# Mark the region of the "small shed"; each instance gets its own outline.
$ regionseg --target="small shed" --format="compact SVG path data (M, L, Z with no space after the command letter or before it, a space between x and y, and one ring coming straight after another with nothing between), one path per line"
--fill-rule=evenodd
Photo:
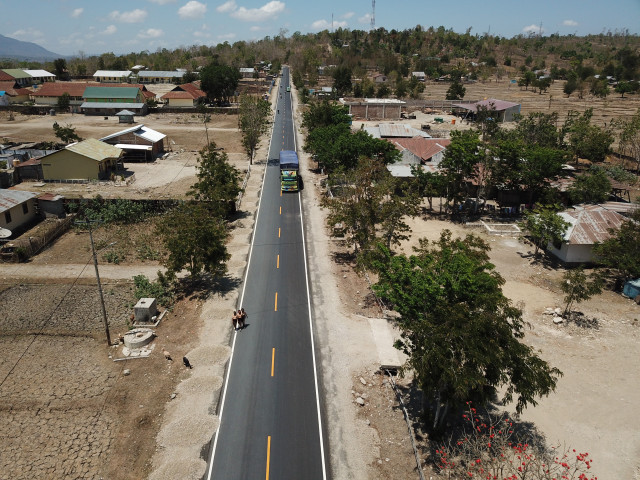
M134 307L134 317L136 323L145 322L152 322L153 317L157 315L157 307L155 298L140 298L136 305Z
M123 110L115 114L119 118L119 123L131 124L134 123L134 112L133 112L129 110Z
M37 198L40 212L45 218L66 218L66 213L64 207L64 197L60 195L48 193L44 193Z

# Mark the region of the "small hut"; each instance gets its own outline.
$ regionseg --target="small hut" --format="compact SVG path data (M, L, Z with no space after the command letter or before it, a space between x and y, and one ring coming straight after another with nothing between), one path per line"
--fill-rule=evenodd
M119 123L123 123L130 124L134 123L134 112L132 112L128 110L123 110L117 113L115 114L117 115L119 119Z

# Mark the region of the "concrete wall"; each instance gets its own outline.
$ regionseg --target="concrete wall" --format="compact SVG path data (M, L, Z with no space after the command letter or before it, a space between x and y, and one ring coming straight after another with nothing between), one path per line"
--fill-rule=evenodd
M26 224L34 219L36 215L36 199L34 198L13 207L8 210L11 220L9 223L8 220L7 212L0 213L0 228L5 228L10 230L14 230L21 226ZM26 205L26 214L23 209L23 205Z
M105 179L109 177L109 168L115 168L115 159L108 159L102 162L97 161L68 150L62 150L59 152L42 158L41 163L44 180L90 180Z
M168 106L171 107L179 107L177 108L186 107L194 107L194 100L192 99L170 99L172 98L168 99Z
M578 245L574 244L570 245L565 243L564 242L559 250L551 244L548 247L549 251L565 263L588 263L594 261L593 249L593 245Z
M357 118L370 119L400 119L402 106L398 104L381 104L359 103L357 104L349 104L349 113Z

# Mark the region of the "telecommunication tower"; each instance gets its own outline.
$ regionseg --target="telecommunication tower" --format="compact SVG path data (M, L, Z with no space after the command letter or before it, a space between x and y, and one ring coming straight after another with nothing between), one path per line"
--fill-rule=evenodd
M375 30L375 0L372 0L372 11L370 24L370 28L371 30Z

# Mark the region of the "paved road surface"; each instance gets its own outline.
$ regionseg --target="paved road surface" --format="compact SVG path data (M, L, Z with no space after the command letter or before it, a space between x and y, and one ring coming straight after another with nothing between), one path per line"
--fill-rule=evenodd
M249 316L245 330L237 332L220 414L221 424L210 455L206 479L247 479L310 480L327 478L321 420L311 332L311 324L299 193L280 193L278 158L280 150L295 150L290 94L285 91L289 81L289 71L284 68L269 157L242 302Z

